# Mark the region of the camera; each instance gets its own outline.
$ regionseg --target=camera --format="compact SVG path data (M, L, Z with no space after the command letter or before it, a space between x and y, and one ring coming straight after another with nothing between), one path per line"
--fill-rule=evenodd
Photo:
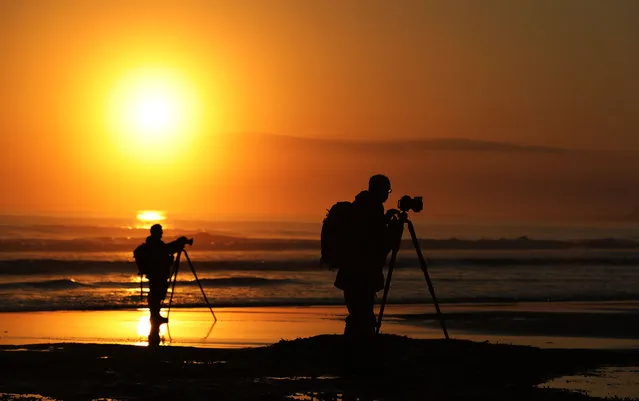
M183 246L187 245L187 244L192 246L193 244L193 238L190 238L190 239L183 236L179 238L180 244Z
M404 212L411 210L415 212L420 212L423 208L423 200L421 196L416 196L412 198L408 195L403 195L398 202L398 209Z

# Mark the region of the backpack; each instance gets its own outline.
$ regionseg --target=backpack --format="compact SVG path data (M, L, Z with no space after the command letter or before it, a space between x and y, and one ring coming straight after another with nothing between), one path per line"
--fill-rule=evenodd
M328 211L322 223L321 236L321 266L327 265L331 269L339 269L340 266L348 262L350 250L354 232L353 221L353 206L352 202L342 201L334 204Z
M133 255L135 260L135 262L138 268L138 275L144 275L148 274L149 257L148 246L146 243L142 243L133 251Z

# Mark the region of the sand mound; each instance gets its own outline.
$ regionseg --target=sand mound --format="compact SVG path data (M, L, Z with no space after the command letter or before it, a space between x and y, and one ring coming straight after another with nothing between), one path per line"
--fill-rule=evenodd
M382 335L354 363L341 335L322 335L316 337L280 342L267 347L234 350L163 347L156 349L129 346L85 344L63 344L20 347L3 347L0 353L0 393L40 394L57 399L70 400L107 398L133 400L161 399L274 400L298 399L313 400L420 400L485 400L554 400L589 399L582 395L538 389L534 386L554 376L581 372L606 364L639 364L639 354L630 351L542 350L537 348L453 340L416 340L398 336Z

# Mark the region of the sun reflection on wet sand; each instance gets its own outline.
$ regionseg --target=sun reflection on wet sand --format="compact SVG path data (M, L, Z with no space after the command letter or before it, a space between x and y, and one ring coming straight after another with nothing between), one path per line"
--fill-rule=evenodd
M172 309L169 325L160 325L160 336L164 338L161 344L169 345L231 348L266 345L276 342L283 338L291 339L329 333L342 333L344 322L340 319L333 319L335 309L317 308L274 308L220 308L215 310L219 320L215 325L209 310L205 308L187 309ZM0 344L24 344L70 342L95 343L115 343L137 345L147 345L150 327L148 309L115 311L65 311L10 313L0 313L0 330L5 333L0 336Z
M137 326L137 334L142 337L148 336L151 329L151 324L148 315L143 315L140 319ZM160 326L159 332L160 336L165 336L167 333L167 326L164 324Z
M275 343L282 339L287 340L324 334L342 334L344 325L344 306L317 306L313 307L274 307L214 308L219 321L214 325L210 312L207 308L171 309L169 325L160 326L160 345L230 348L260 346ZM21 345L25 344L70 342L93 343L112 343L136 345L148 345L149 325L149 313L147 308L134 310L106 311L68 311L0 313L0 344ZM542 335L527 336L452 330L451 338L535 346L543 348L637 348L637 339L574 337ZM443 335L436 322L427 325L399 319L390 314L383 327L383 333L404 335L414 338L440 339ZM395 314L423 312L425 307L420 305L402 306L393 305L389 310ZM448 310L454 310L454 306L448 306ZM161 312L166 316L166 309Z

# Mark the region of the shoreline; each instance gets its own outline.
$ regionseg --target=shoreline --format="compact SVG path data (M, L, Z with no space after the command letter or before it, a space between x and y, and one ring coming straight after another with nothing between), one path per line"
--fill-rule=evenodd
M450 336L455 339L550 348L639 349L639 329L632 325L638 316L639 302L578 302L459 304L442 304L441 307ZM342 333L346 311L344 306L298 306L213 308L218 319L215 325L209 309L203 308L171 308L169 325L163 325L160 334L166 346L190 346L202 348L240 348L264 346L283 340ZM146 345L149 326L147 309L128 309L124 310L9 312L0 313L0 345L15 345L61 343L84 343ZM420 304L389 304L386 310L381 333L405 336L417 339L443 339L442 330L432 305Z

